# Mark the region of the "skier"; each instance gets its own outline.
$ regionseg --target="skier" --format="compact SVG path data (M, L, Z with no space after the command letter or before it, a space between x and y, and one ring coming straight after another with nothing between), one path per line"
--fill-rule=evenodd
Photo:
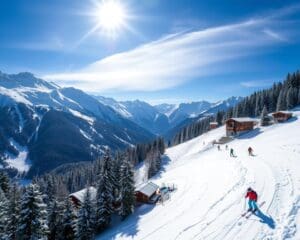
M220 149L220 145L218 145L218 151L222 150Z
M232 147L230 150L230 157L234 157L234 151Z
M256 203L257 201L257 194L250 186L247 190L247 193L245 197L246 198L250 199L248 200L248 204L249 208L248 211L252 211L253 212L257 211L258 208Z
M248 151L249 156L253 156L253 149L250 147L249 146Z
M228 149L228 145L225 146L226 152Z

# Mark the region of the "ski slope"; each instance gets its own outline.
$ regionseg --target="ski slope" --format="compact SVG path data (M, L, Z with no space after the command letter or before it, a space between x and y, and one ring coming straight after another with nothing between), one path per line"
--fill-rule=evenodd
M226 133L224 127L209 132L197 138L177 146L167 149L162 172L151 180L157 184L168 183L175 183L179 189L171 195L171 199L161 205L144 205L136 209L135 213L122 222L115 222L112 227L98 237L101 239L149 239L160 240L177 239L185 240L189 239L226 240L241 239L246 240L255 239L264 240L300 239L300 216L299 212L300 204L300 111L294 111L295 117L288 122L254 130L229 143L229 148L233 148L237 156L236 158L229 157L229 153L223 145L220 152L209 143L213 140L218 139ZM246 209L244 196L246 189L250 186L258 192L258 202L266 201L259 214L253 215L248 219L241 217L241 213ZM248 156L247 149L250 145L253 149L255 156Z

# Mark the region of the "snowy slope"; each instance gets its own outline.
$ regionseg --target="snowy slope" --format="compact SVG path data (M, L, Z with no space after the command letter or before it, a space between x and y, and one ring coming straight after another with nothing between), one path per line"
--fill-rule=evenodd
M212 131L188 142L168 149L166 155L164 169L153 181L158 184L167 183L174 183L179 188L164 205L144 205L136 209L135 213L123 222L119 223L98 237L101 239L208 239L228 240L239 239L247 240L258 239L300 239L300 216L299 212L300 202L300 111L294 111L298 118L294 118L287 123L279 124L255 130L231 142L228 146L233 148L237 154L237 158L230 158L223 145L220 152L214 147L209 142L224 135L225 131L224 127ZM245 191L251 185L258 193L260 202L266 202L257 216L253 215L248 219L242 218L241 214L245 208ZM247 149L250 145L254 149L255 157L247 156Z

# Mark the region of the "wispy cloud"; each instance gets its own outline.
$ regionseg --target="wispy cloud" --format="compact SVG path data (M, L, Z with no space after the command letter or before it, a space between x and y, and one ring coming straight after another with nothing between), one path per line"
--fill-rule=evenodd
M263 32L264 33L272 38L276 39L274 40L283 41L287 41L287 38L285 37L281 34L277 32L275 32L270 29L264 29Z
M273 82L274 84L274 79L265 79L263 80L256 80L241 82L240 85L244 87L250 88L263 87L270 86Z
M50 80L55 81L64 86L74 86L89 91L104 91L108 90L127 91L153 91L171 88L182 84L196 77L201 77L215 74L222 70L223 63L227 62L251 55L261 53L265 48L275 46L273 45L286 43L287 37L278 31L275 23L279 21L273 17L258 18L233 24L219 26L191 32L181 32L166 36L159 39L126 52L113 55L92 63L78 71L49 74L43 77Z

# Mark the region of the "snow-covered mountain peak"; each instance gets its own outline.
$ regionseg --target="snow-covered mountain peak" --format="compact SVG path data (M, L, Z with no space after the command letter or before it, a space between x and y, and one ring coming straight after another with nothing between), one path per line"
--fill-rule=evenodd
M43 90L47 89L51 90L56 89L59 87L57 85L53 84L38 78L33 75L32 73L28 72L23 72L16 74L8 74L0 72L0 86L10 89L17 88L29 88L38 89L36 88L45 89Z

